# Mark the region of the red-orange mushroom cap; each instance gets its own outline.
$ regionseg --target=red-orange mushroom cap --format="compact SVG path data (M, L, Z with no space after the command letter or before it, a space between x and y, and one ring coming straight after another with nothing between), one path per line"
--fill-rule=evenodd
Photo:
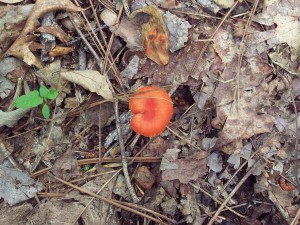
M134 115L131 121L131 127L135 132L145 136L150 137L158 135L165 130L173 114L173 105L172 100L168 94L165 90L158 87L152 86L147 86L137 90L130 99L129 103L129 107L131 111Z

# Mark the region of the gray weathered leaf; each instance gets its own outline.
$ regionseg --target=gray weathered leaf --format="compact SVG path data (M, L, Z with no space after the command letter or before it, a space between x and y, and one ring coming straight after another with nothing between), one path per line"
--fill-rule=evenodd
M16 110L8 112L2 112L4 111L0 110L0 127L4 126L5 125L9 127L13 127L16 122L23 117L26 113L30 111L30 109L25 109L27 110L21 109L16 109Z

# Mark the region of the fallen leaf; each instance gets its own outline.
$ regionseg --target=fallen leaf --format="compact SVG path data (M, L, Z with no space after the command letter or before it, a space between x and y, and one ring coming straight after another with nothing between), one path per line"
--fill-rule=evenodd
M144 166L140 166L135 173L134 177L136 181L140 186L146 190L147 190L151 189L154 184L156 180L155 177L148 168L149 167Z
M31 178L29 174L25 171L21 171L21 170L0 165L0 197L4 199L9 205L14 205L18 203L29 199L33 197L34 197L35 193L42 190L44 188L42 183L38 182Z
M81 174L80 172L80 168L79 167L78 162L74 156L72 151L71 148L68 148L66 152L60 157L57 159L51 169L51 172L55 175L62 178L63 179L68 181L69 180L73 177L73 178Z
M265 113L259 113L262 103L268 98L268 94L261 86L263 81L271 72L271 68L262 61L265 59L267 60L266 54L259 59L253 57L247 59L247 64L242 64L241 68L239 88L238 91L235 80L237 71L238 45L232 35L229 31L221 28L215 36L215 41L213 46L217 53L220 57L225 66L220 75L221 79L225 82L220 81L213 94L216 99L217 111L217 117L213 119L212 124L215 128L219 129L223 128L219 134L219 138L213 149L219 149L229 154L234 153L238 153L243 147L242 140L250 138L254 135L270 132L273 125L273 117ZM239 92L239 101L234 99L235 91Z
M172 53L184 47L185 44L188 40L188 29L192 27L189 23L189 22L167 11L163 16L164 21L168 30L169 36L169 48Z
M29 203L26 202L26 203L16 205L16 206L11 207L9 206L1 207L0 212L1 216L2 215L0 219L0 224L26 224L27 220L26 216L33 210L33 206Z
M99 95L108 100L112 100L113 98L112 92L110 90L105 76L101 75L98 71L88 70L81 70L77 71L73 71L61 72L61 77L64 79L77 84L92 92L96 92Z
M178 179L181 183L188 184L191 180L195 180L200 177L204 176L207 172L207 152L201 151L196 152L192 155L183 159L177 159L180 149L168 149L163 158L161 163L162 177L162 181L174 180Z
M1 57L6 57L10 55L17 57L23 60L29 65L34 65L39 68L43 68L39 62L33 54L29 49L28 44L36 37L32 33L34 32L39 23L39 18L44 15L48 12L58 10L64 10L72 12L81 11L81 8L76 6L69 0L54 0L50 2L46 0L37 0L35 3L31 13L27 20L25 25L22 31L18 37L15 41L10 47Z
M229 105L223 108L226 112L227 117L225 125L219 135L218 141L214 147L214 149L219 149L228 154L235 153L239 153L243 146L242 141L243 139L247 139L253 136L253 135L271 132L274 123L271 115L265 114L258 114L258 107L263 99L267 98L268 94L260 88L257 88L253 91L245 91L240 93L241 99L238 106L239 108L238 113L236 110L230 111L230 107L234 107L233 105Z
M213 152L213 153L209 155L208 159L208 163L207 165L210 169L211 170L218 173L219 172L223 171L222 170L223 165L222 158L221 158L219 153Z
M0 6L0 13L1 11L0 20L0 55L6 51L17 38L22 30L25 22L32 10L33 6L33 4L28 4L24 5L14 6L10 5L4 6Z
M29 215L27 215L28 221L31 221L31 223L36 224L70 224L73 222L71 221L76 221L78 216L79 215L83 212L84 208L84 204L76 200L71 198L72 199L63 199L59 200L55 199L52 199L46 202L44 202L38 205L31 211Z
M0 98L2 99L6 98L10 94L13 89L14 91L15 84L11 82L11 81L4 77L3 78L0 74Z
M61 70L61 61L59 60L57 60L49 64L45 67L39 70L35 73L38 78L42 79L45 83L59 91L61 91L63 84L63 83L61 80L60 73L59 73ZM65 90L66 89L62 90L65 91Z
M134 11L130 16L131 18L135 18L135 20L141 21L149 19L141 25L142 29L142 42L144 46L145 50L145 55L150 59L160 65L166 65L169 61L169 54L168 50L169 46L168 33L165 25L161 15L157 7L153 5Z
M254 17L255 21L261 24L269 26L276 24L276 28L271 30L253 33L249 35L247 40L248 46L246 52L246 56L254 56L274 47L277 44L283 43L287 43L292 49L291 53L291 57L292 61L297 58L300 47L300 21L298 20L300 7L300 0L293 1L285 0L274 0L272 1L266 1L262 12Z
M177 85L182 84L187 82L190 76L197 80L207 73L209 71L218 74L219 68L215 71L211 68L214 63L215 53L212 48L208 49L206 53L203 57L203 63L199 63L195 69L193 74L190 72L192 69L196 59L199 54L199 49L203 48L203 43L199 42L193 42L189 47L181 49L177 51L170 55L170 59L168 64L164 66L156 64L149 60L146 61L146 63L142 64L138 72L134 77L134 79L145 77L152 77L152 85L157 85L161 86L166 85Z
M126 46L131 49L136 50L142 50L143 48L140 38L140 32L138 26L131 22L127 17L123 18L122 19L118 24L117 21L117 14L107 9L105 9L100 15L101 18L105 24L109 27L110 31L114 33L116 35L121 37L127 44Z
M66 44L70 39L70 36L61 29L57 24L53 24L53 25L39 27L36 31L36 32L52 34L64 43Z
M29 109L25 109L27 110L21 109L16 109L16 110L8 112L2 112L4 111L0 110L0 127L4 126L13 127L18 121L20 119L27 113L31 110Z
M50 56L54 57L61 56L65 55L74 51L74 47L69 47L59 46L55 46L49 53Z

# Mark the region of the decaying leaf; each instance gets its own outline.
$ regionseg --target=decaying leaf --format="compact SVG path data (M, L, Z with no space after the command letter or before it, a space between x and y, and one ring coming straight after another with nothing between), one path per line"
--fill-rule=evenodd
M66 44L70 39L70 36L61 29L57 24L53 24L53 25L39 27L36 31L36 32L52 34L53 35Z
M102 96L103 98L111 100L113 97L112 93L110 90L105 76L101 75L98 71L89 70L85 70L79 71L81 70L77 71L73 71L61 72L61 77L64 79L77 84L92 92L96 92L97 94Z
M162 170L162 181L174 180L179 179L180 182L186 184L192 180L195 180L200 177L204 176L207 172L207 152L203 151L199 151L190 156L183 159L177 159L178 155L179 149L168 149L164 156L162 160L160 169Z
M168 34L163 20L161 14L156 6L150 5L150 6L137 10L132 13L130 17L138 21L143 21L142 26L141 24L142 30L142 40L145 50L145 55L150 59L160 65L166 65L169 61L169 54L168 50L169 46Z
M69 47L59 46L55 46L49 53L50 56L54 57L61 56L65 55L74 51L74 47Z
M23 28L24 23L30 14L32 10L33 6L33 4L26 4L28 5L24 5L14 6L10 5L4 6L0 6L0 13L1 11L0 20L0 55L6 51L12 43L16 40Z
M0 75L0 98L3 99L7 97L11 92L14 88L15 87L14 83L13 83L9 80L7 78L3 77Z
M79 175L81 175L80 170L78 163L73 154L72 150L69 147L66 152L60 157L56 160L51 169L51 172L53 172L53 174L62 178L68 181L70 178L75 177Z
M172 53L182 48L188 40L188 29L192 27L189 23L189 22L167 11L163 16L163 18L169 33L169 46L170 50Z
M25 109L27 110L21 109L16 109L16 110L8 112L2 112L4 111L0 110L0 127L4 126L13 127L15 123L17 123L19 119L21 119L24 115L30 111L30 109Z
M0 181L0 197L4 199L9 205L13 205L31 198L34 197L35 193L42 190L44 188L42 183L36 181L30 177L29 173L22 171L21 170L0 165L0 174L1 172Z
M273 117L265 113L259 113L260 107L263 101L266 101L268 93L260 86L267 75L271 73L270 66L255 58L250 58L247 60L247 64L243 64L241 68L239 88L238 91L235 80L237 70L238 49L237 45L231 33L221 28L215 37L214 48L226 66L220 75L221 79L226 82L219 82L213 96L216 98L217 112L217 116L212 123L215 128L219 129L223 128L219 135L219 138L214 148L221 150L229 154L234 153L239 153L243 146L242 140L252 137L253 135L270 132L273 125ZM237 90L239 93L239 102L234 97Z
M60 73L59 73L61 70L61 61L59 60L57 60L49 64L45 67L41 69L36 72L36 76L41 79L47 84L59 91L61 91L62 85L63 87L63 83L61 80Z
M300 1L298 0L293 1L285 0L275 0L271 1L265 1L263 12L255 16L254 20L264 25L270 26L276 24L276 28L271 30L260 32L256 32L249 35L248 43L249 43L246 53L247 56L254 56L263 52L273 47L277 44L283 43L287 43L292 49L291 54L291 59L294 60L297 58L300 47L300 21L298 20L300 8Z
M130 21L127 17L123 18L122 19L118 24L117 21L117 14L107 9L104 9L100 15L100 16L104 23L109 27L110 31L114 33L115 35L119 36L127 43L127 47L134 50L142 50L143 48L140 38L140 32L137 25Z
M239 107L238 111L230 111L230 108L235 106L230 104L223 108L226 112L227 117L225 125L222 130L219 134L219 138L214 148L219 149L229 154L234 153L239 153L243 146L242 141L243 139L247 139L253 136L253 135L271 132L273 125L273 117L267 114L262 114L258 113L260 103L262 100L267 98L267 93L260 88L256 88L255 90L249 91L245 91L241 93L241 99L238 106Z
M28 18L24 27L17 39L10 47L1 57L5 57L11 55L19 58L23 60L30 65L34 65L41 69L41 65L32 52L30 52L28 45L34 38L33 32L34 32L39 23L38 19L42 16L51 11L60 10L64 10L72 12L81 11L81 8L76 6L69 0L54 0L50 2L46 0L37 0L32 10L32 12Z

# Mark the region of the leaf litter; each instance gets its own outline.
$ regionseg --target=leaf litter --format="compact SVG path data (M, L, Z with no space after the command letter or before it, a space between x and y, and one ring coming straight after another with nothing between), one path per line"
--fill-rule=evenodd
M29 221L39 224L60 222L68 224L80 223L87 224L104 224L108 221L119 225L126 221L136 225L147 219L166 224L180 221L187 224L211 224L225 221L235 224L258 224L262 223L297 224L299 216L299 188L300 184L299 165L299 73L299 1L277 0L259 2L252 18L248 12L254 9L256 3L213 0L181 1L141 1L129 2L130 17L120 12L121 8L110 1L80 3L67 0L52 2L40 0L17 4L22 1L1 1L0 28L0 85L1 109L0 113L1 145L1 164L3 179L1 187L1 211L5 212L3 221L9 221L12 210L19 210L20 215L30 211L26 217L15 215L15 224L23 224ZM147 138L135 135L130 126L131 113L128 108L128 101L133 91L144 85L161 86L168 90L174 103L174 115L167 129L157 137ZM41 86L60 92L56 99L44 99L52 116L46 121L35 105L26 110L14 109L16 99L26 105L20 96L29 90L38 91ZM132 191L128 185L127 175L118 169L124 161L120 155L124 141L130 178L141 205L132 204ZM54 12L54 24L42 26L39 22L50 11ZM52 47L45 52L47 45L42 39L44 33L51 34L55 41ZM105 200L93 199L90 192L99 193ZM58 182L55 176L63 179L66 183ZM144 207L154 210L142 213ZM76 27L81 29L82 35L76 31ZM25 208L17 209L17 203Z

